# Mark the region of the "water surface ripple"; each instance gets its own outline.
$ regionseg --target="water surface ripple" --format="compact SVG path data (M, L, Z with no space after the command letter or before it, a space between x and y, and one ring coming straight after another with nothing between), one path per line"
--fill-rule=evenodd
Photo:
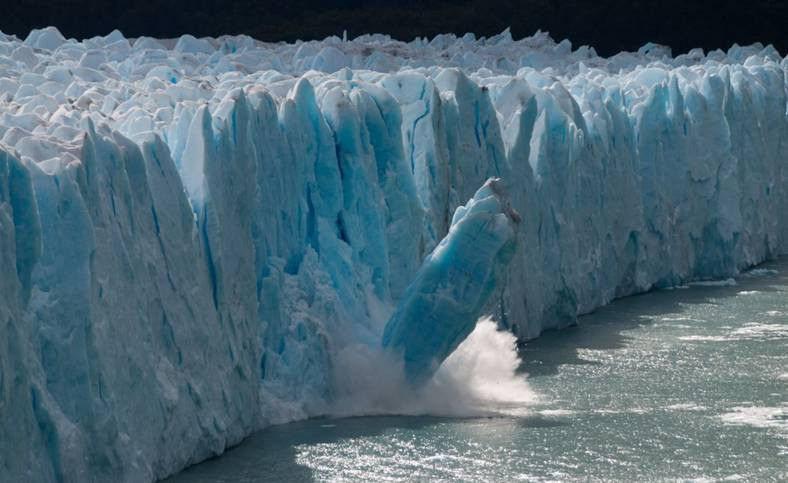
M288 481L538 481L609 480L786 481L788 475L788 258L765 264L731 282L700 284L625 298L580 319L578 326L548 333L521 347L522 369L541 401L526 416L463 419L431 417L373 417L311 420L268 428L218 458L193 467L166 481L174 483Z

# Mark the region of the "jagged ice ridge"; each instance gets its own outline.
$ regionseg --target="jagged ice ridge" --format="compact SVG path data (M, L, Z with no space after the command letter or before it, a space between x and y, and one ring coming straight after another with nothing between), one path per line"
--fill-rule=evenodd
M542 33L516 42L507 32L488 39L448 35L402 43L381 35L270 45L243 36L214 39L126 39L118 32L77 43L50 28L31 32L25 40L0 33L0 429L0 478L4 481L152 481L219 452L267 424L325 413L331 404L335 378L331 355L352 344L380 345L386 321L418 327L408 315L409 299L430 296L422 264L449 233L453 216L492 177L499 178L521 220L516 226L516 248L493 286L468 286L492 294L483 307L457 300L490 315L522 339L534 338L545 328L561 327L616 297L699 279L725 277L788 250L788 120L786 102L788 59L761 45L671 57L669 49L651 44L607 59ZM426 343L420 353L438 350Z

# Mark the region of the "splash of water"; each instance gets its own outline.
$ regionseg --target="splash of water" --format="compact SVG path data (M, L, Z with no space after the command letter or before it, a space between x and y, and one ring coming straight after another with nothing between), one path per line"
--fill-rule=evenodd
M377 415L425 415L459 417L469 417L507 415L525 415L538 400L538 396L528 385L525 374L516 372L519 365L516 347L516 339L511 333L498 331L495 323L488 319L481 319L472 333L444 363L430 381L415 389L405 379L402 361L386 351L364 345L357 345L344 349L335 360L337 396L329 414L339 417Z

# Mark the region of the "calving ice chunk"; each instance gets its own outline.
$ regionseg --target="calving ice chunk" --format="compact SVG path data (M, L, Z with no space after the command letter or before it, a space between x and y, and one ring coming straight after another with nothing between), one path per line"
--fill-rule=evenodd
M382 342L383 346L402 356L406 375L412 383L418 385L425 382L472 331L487 305L492 294L504 284L508 265L517 249L517 234L520 217L510 206L503 183L500 179L492 178L481 187L467 204L457 208L447 235L427 257L400 301L394 314L385 327Z
M419 388L483 315L523 340L574 322L576 316L625 295L696 280L725 279L754 264L788 251L788 119L786 115L786 59L762 44L671 57L669 50L655 45L605 58L542 33L515 41L508 32L489 38L445 35L403 43L381 35L296 43L265 43L243 36L197 39L126 39L120 32L76 42L47 27L23 39L0 34L0 435L0 481L151 481L220 452L268 424L326 413L347 391L336 381L342 355L361 347L404 359L410 382ZM506 183L508 205L497 187Z

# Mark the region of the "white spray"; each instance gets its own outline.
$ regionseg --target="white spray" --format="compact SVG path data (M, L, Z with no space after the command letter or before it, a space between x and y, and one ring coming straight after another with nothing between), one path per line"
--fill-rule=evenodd
M495 322L485 318L480 320L472 333L444 362L432 379L416 390L406 381L402 361L386 351L360 344L344 348L335 358L337 396L330 415L340 417L374 415L423 415L463 417L506 415L525 415L539 399L527 383L525 374L517 372L519 361L516 348L516 339L511 333L498 331Z

